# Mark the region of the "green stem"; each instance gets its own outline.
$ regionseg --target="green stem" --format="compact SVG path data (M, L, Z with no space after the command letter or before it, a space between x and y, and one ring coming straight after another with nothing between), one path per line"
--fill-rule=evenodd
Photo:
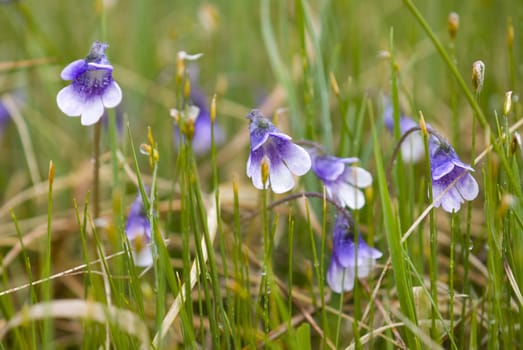
M403 0L403 2L411 12L430 38L445 63L455 78L466 97L469 103L475 112L475 115L483 128L488 129L489 127L487 120L473 94L458 71L456 66L437 37L415 5L412 2L412 0Z
M94 127L94 134L93 141L94 153L93 184L93 218L95 219L99 217L100 211L100 191L99 186L100 158L100 142L101 126L101 122L97 122Z
M52 238L51 236L52 232L51 228L52 222L52 217L53 199L52 195L54 175L54 166L51 160L49 167L48 194L48 207L47 230L47 237L45 257L42 274L42 278L46 279L42 286L43 302L49 302L51 298L52 290L51 282L47 279L51 273L51 268ZM53 331L51 318L47 317L44 322L44 332L43 339L44 349L52 349L51 342Z
M439 338L436 324L438 300L437 287L437 279L438 269L437 258L438 260L437 233L435 223L435 217L434 212L432 209L429 214L430 228L430 261L429 259L431 295L433 302L431 318L431 336L435 341ZM425 170L426 178L431 179L431 168L429 149L428 145L429 133L423 132L425 155ZM433 201L432 184L431 180L427 181L427 190L429 198L429 202L432 203Z

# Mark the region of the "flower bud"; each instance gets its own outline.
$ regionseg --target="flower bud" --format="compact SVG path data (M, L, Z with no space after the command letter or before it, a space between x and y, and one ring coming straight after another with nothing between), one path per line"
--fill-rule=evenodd
M200 23L204 29L206 33L210 34L214 32L218 26L220 18L220 15L217 8L213 5L208 3L204 3L199 7L198 12L198 16Z
M336 79L333 73L334 72L330 72L330 81L332 89L336 96L339 97L340 93L339 87Z
M152 134L152 130L150 126L148 126L148 131L147 135L149 143L153 148L155 144L155 142Z
M140 153L144 155L150 156L152 153L152 147L149 145L145 143L141 143L139 149L140 149Z
M497 213L499 217L504 217L507 213L509 209L513 208L516 203L516 197L511 194L507 193L505 193L501 198Z
M366 200L368 203L372 203L374 198L374 191L371 185L365 189L365 194Z
M191 86L190 79L185 79L184 91L184 95L186 99L188 99L190 98L191 90Z
M54 180L55 169L54 164L52 160L50 160L49 167L49 171L48 178L49 184L52 184Z
M177 124L179 124L180 120L180 113L178 109L173 108L173 109L170 110L170 116L174 119Z
M262 159L261 166L261 175L262 181L264 188L267 188L267 184L269 177L270 172L269 171L270 168L268 159L269 158L265 157Z
M472 82L474 90L476 94L480 93L483 86L484 80L485 65L482 60L478 60L473 63L472 68Z
M420 119L419 124L422 132L424 136L428 137L429 135L426 124L424 118L423 114L420 110L419 115L420 113Z
M195 123L193 119L189 119L185 121L183 131L184 135L190 140L192 140L194 135L195 125Z
M512 91L509 91L505 93L505 98L504 102L503 113L505 116L509 114L511 112L512 106Z
M459 15L455 12L451 12L448 17L448 32L451 39L451 40L455 40L459 27Z
M514 37L514 29L511 18L509 18L509 24L507 30L507 45L509 49L512 49L513 45Z
M211 122L214 123L216 118L216 94L212 97L210 109L210 114Z
M523 157L523 147L521 137L519 133L518 132L514 132L511 142L510 149L512 155L514 155L517 151L519 149Z
M237 177L235 176L233 176L232 184L234 196L237 197L238 197L239 190L239 186Z

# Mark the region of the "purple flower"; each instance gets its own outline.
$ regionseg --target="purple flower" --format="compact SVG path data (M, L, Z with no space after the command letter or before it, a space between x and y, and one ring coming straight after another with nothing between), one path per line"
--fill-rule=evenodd
M247 176L252 179L253 185L260 190L269 185L275 193L283 193L292 189L295 184L292 174L300 176L305 174L311 167L311 159L307 151L301 147L291 142L291 137L283 133L279 130L267 119L263 116L259 110L253 110L246 116L250 121L250 132L251 148L249 157L247 163ZM269 173L268 184L263 184L261 167L263 162L267 162Z
M338 214L334 226L333 239L333 249L329 269L327 272L327 282L332 291L339 293L351 291L354 286L354 282L356 271L356 265L358 268L358 278L367 277L373 270L377 259L384 255L378 250L368 246L362 238L358 234L358 251L354 242L354 233L352 228L344 215Z
M459 211L461 204L466 200L470 201L476 198L479 192L478 184L469 172L474 170L470 165L466 164L461 161L453 148L449 145L447 141L438 136L431 135L429 139L429 149L431 168L432 185L433 199L438 199L441 195L455 180L459 178L455 184L445 193L441 199L435 202L435 207L441 206L447 212L455 212Z
M408 135L401 145L401 152L403 161L410 163L416 163L424 157L424 142L420 131L416 131ZM393 108L388 99L384 99L384 108L383 117L386 128L392 133L394 129ZM409 130L419 125L416 122L410 118L402 115L399 120L399 127L401 135L405 134Z
M354 232L347 219L344 215L339 214L336 219L333 234L333 251L327 275L327 281L332 291L339 293L352 290L354 286L356 265L359 278L367 277L372 271L375 266L375 260L381 257L382 253L378 250L368 246L362 238L358 235L358 240L357 251L354 242Z
M153 262L152 252L150 244L151 240L151 227L144 208L140 194L137 198L133 203L129 212L128 218L125 231L131 246L134 261L137 266L150 266Z
M8 124L11 119L11 116L9 111L3 100L5 98L11 98L14 103L19 107L25 106L26 98L26 94L24 90L20 89L17 89L10 92L7 92L0 97L0 137L3 135L4 131Z
M6 126L10 119L10 115L7 109L4 104L0 101L0 135L2 135Z
M309 150L312 160L312 170L323 183L328 197L339 205L344 207L346 206L352 209L361 209L365 203L365 197L363 193L359 188L364 188L370 186L372 182L372 175L364 169L351 164L357 162L358 158L339 158L329 155L319 155L317 150Z
M113 67L108 60L105 54L108 44L98 42L94 42L88 55L85 59L76 60L63 69L60 76L64 80L72 80L71 84L60 91L57 96L57 103L62 112L69 116L81 116L81 121L82 125L91 125L96 123L103 116L104 108L112 108L117 106L121 102L122 94L120 87L113 79L112 75Z
M191 83L194 84L191 88L191 93L190 97L194 106L198 108L198 113L194 122L194 133L192 139L193 152L197 155L205 155L211 148L211 129L212 125L208 105L207 99L203 92L197 87L195 83ZM214 127L215 144L218 145L224 142L225 136L221 127L215 122ZM175 146L179 146L180 130L176 123L175 125L174 136L175 142Z

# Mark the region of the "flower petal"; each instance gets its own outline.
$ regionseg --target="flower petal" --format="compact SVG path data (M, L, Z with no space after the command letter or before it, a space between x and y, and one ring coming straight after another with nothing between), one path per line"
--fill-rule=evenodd
M252 181L255 188L260 189L264 188L262 181L261 172L261 163L263 156L262 149L257 151L250 152L250 154L247 163L247 167L246 171L248 177L250 177Z
M89 62L88 65L89 69L92 70L102 70L112 72L113 70L113 66L109 64L98 63L94 62Z
M251 128L250 134L251 146L251 150L254 151L258 150L268 139L270 135L269 134L268 130L261 128L257 128L253 129ZM252 127L255 124L251 124Z
M79 75L83 73L88 69L88 66L83 58L78 60L74 61L68 65L62 70L61 74L61 78L64 80L73 80Z
M309 171L311 167L311 160L310 156L307 151L303 148L289 141L282 151L281 156L287 166L292 173L299 176L303 175Z
M356 264L355 247L354 243L353 243L352 239L346 239L338 241L339 242L334 241L333 254L336 258L339 264L344 267L352 267Z
M345 171L345 166L344 162L339 159L335 157L327 156L313 156L312 168L315 174L323 181L333 181L337 180L340 175Z
M338 192L337 193L337 197L344 206L347 206L352 209L361 209L365 204L365 197L362 191L359 190L355 187L349 184L340 182L335 186L331 186L334 193ZM333 188L336 187L336 189Z
M153 262L152 250L150 245L148 245L144 247L138 252L137 252L133 249L132 253L133 255L134 262L136 266L145 267L150 266L154 263Z
M475 199L479 193L479 189L478 184L472 175L467 173L460 179L456 185L456 187L462 197L466 200L470 201Z
M86 126L95 124L102 116L104 111L104 107L101 98L93 98L87 101L86 101L83 107L81 118L81 124Z
M271 155L270 159L269 173L270 179L270 185L274 193L283 193L288 191L293 188L295 183L293 177L291 173L287 167L279 157L272 157Z
M60 91L57 96L57 104L62 112L69 116L80 116L84 108L85 103L82 97L78 95L73 86L69 85L61 90Z
M344 180L350 184L357 187L362 188L369 187L372 183L372 175L366 170L362 168L354 166L346 168L344 175Z
M337 293L342 293L345 291L351 291L354 286L354 271L349 268L344 268L336 262L333 256L327 274L327 282L330 286L331 290Z
M374 259L366 258L361 258L363 259L358 259L358 266L357 273L359 278L364 278L369 276L369 275L373 270L375 266L375 261Z
M434 180L438 180L447 175L453 170L455 166L453 162L449 159L442 162L441 162L437 164L433 164L432 169L432 179ZM431 159L431 161L436 162Z
M454 186L447 191L439 201L435 202L435 207L442 207L446 211L450 213L459 211L463 199L457 190L455 186ZM432 187L433 197L436 201L446 189L451 182L447 182L443 181L440 182L434 181Z
M108 85L102 96L103 105L107 108L113 108L115 107L121 102L122 98L122 92L118 84L114 81L112 83Z
M409 135L406 139L401 146L401 151L402 157L405 162L411 163L415 163L422 159L424 155L424 144L422 136L419 132L415 132Z

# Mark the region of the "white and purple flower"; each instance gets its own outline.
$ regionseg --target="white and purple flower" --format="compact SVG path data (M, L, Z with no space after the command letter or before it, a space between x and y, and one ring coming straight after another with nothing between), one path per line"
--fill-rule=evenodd
M82 125L92 125L99 121L104 112L104 108L114 108L122 101L122 93L120 87L112 78L113 67L108 60L105 54L108 44L97 41L93 43L89 53L85 59L80 59L73 62L62 70L61 75L62 80L72 80L71 84L60 91L57 96L57 103L60 109L67 115L72 117L81 116L81 121Z
M125 231L131 246L134 261L136 266L142 266L144 267L152 265L153 261L152 251L150 243L151 241L151 227L144 208L140 194L137 198L133 203L129 212L128 218Z
M459 211L461 205L465 200L470 201L475 199L479 192L478 184L469 172L474 170L470 165L466 164L461 161L453 148L442 137L431 135L429 139L429 150L431 167L432 187L433 198L436 200L435 207L441 206L444 210L450 213ZM440 200L437 200L454 181L456 181L454 185L444 194Z
M356 266L358 278L364 278L369 276L376 264L376 260L383 255L380 251L367 245L363 239L358 235L358 239L357 250L354 241L354 234L353 229L347 219L344 215L338 214L333 231L333 250L327 275L327 282L333 292L340 293L353 290L356 276Z
M313 149L308 151L312 159L312 169L315 174L324 184L327 196L337 204L343 207L347 206L351 209L361 209L365 203L365 198L364 193L358 188L364 188L370 186L372 182L372 176L368 171L352 164L358 161L358 158L340 158L329 155L319 155L317 150Z
M292 189L295 185L293 174L300 176L308 172L311 167L311 158L306 150L290 141L291 137L283 133L278 129L267 119L262 114L259 110L253 110L246 116L250 121L250 133L251 147L246 169L247 175L252 181L254 186L259 189L271 187L272 191L276 193L283 193ZM265 162L268 166L269 175L267 184L263 184L261 164Z

